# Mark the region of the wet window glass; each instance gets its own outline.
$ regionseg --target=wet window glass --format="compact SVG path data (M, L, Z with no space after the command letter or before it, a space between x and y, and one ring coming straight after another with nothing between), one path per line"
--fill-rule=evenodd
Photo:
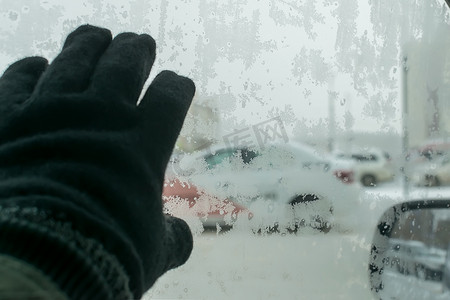
M185 219L194 234L194 250L188 262L160 278L143 299L376 299L369 282L368 260L373 234L380 216L390 206L409 199L447 199L450 195L450 170L447 156L450 150L450 10L446 0L282 0L254 1L240 0L222 1L204 0L162 1L124 0L34 1L17 0L0 2L0 67L2 71L12 62L26 56L40 55L52 60L60 50L66 35L78 26L87 23L111 29L114 35L126 31L151 34L157 45L156 60L147 84L161 71L168 69L190 78L196 83L196 93L167 168L162 196L165 212ZM404 251L408 255L423 248L423 240L409 235L406 247L400 233L391 251ZM434 240L440 256L447 255L448 240L439 240ZM416 216L401 227L407 232L412 220L422 226L433 226ZM442 287L435 295L445 300L445 291ZM448 222L438 225L448 228Z

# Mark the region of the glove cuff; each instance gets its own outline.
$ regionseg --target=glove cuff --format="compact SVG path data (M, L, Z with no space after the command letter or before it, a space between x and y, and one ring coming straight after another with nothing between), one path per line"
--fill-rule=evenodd
M25 262L39 270L60 289L60 291L71 299L132 299L133 297L128 285L128 277L122 266L115 257L106 251L103 246L95 240L87 238L71 228L70 224L52 220L48 213L32 208L0 208L0 254L12 257L17 260Z

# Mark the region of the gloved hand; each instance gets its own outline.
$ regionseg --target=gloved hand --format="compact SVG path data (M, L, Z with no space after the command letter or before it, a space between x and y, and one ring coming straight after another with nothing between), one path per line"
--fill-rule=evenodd
M139 104L136 104L155 58L155 42L150 36L124 33L113 38L108 30L86 25L78 28L68 36L61 52L49 66L44 58L36 57L25 58L11 65L0 79L0 252L26 261L42 270L70 297L90 299L125 298L139 299L165 271L183 264L188 258L192 249L192 234L184 221L163 215L161 196L165 169L195 91L193 81L169 71L164 71L155 77Z

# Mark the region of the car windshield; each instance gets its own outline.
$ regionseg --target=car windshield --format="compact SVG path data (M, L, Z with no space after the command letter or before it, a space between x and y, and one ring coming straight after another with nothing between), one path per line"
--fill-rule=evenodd
M450 169L429 168L431 158L450 149L450 9L445 0L269 0L265 1L233 0L228 1L198 0L170 1L120 0L34 1L0 1L0 70L5 70L10 63L26 56L45 56L51 61L59 52L66 35L80 25L87 23L111 29L114 35L126 31L151 34L157 45L156 59L148 83L162 70L168 69L190 78L196 83L196 93L167 168L162 198L165 212L185 219L194 235L194 251L186 264L162 276L143 299L376 299L369 280L368 263L373 233L382 214L387 208L418 193L426 197L433 191L443 195L450 190ZM440 284L430 298L443 296Z
M230 162L233 160L237 160L239 164L249 165L254 158L260 155L258 152L245 148L238 148L234 149L228 148L218 150L213 153L208 153L200 157L200 159L204 159L209 169L212 169L225 163Z
M377 157L373 154L352 154L351 158L352 157L355 160L359 162L370 161L376 161L377 159Z

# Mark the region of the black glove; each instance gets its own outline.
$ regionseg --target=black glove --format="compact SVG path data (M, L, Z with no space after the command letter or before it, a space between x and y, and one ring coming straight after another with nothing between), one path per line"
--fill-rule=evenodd
M155 42L150 36L124 33L113 38L108 30L86 25L78 28L68 36L61 52L48 67L46 59L38 57L26 58L11 65L0 79L0 254L20 259L42 270L71 298L96 299L123 298L140 298L165 271L183 264L188 258L192 249L192 235L186 223L182 220L163 215L161 196L165 169L195 91L193 81L169 71L162 71L152 82L139 105L137 101L155 58Z

